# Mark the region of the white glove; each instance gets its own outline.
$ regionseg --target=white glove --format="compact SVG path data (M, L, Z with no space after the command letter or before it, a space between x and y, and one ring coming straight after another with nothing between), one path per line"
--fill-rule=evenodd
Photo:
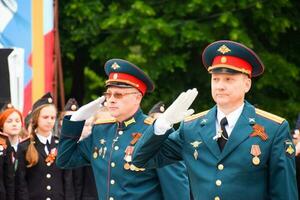
M70 119L72 121L81 121L86 120L92 116L94 116L99 109L103 106L103 102L105 101L105 97L103 95L95 100L81 107L75 112L73 114Z
M172 104L167 109L163 114L158 117L154 125L154 131L155 135L163 135L167 132L166 131L172 128L173 124L177 123L183 120L184 120L184 118L193 114L195 110L189 108L195 99L198 93L197 89L195 87L194 89L190 89L185 92L182 92Z

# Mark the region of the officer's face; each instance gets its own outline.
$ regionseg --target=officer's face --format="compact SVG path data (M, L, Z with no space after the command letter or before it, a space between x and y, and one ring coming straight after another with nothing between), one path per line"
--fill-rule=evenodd
M49 105L41 109L41 110L38 117L38 124L37 129L38 133L39 133L46 136L49 135L53 128L55 123L56 117L56 109L53 105Z
M136 89L134 88L127 88L109 87L106 92L106 97L107 107L112 117L116 118L119 122L125 120L130 117L136 112L139 107L142 97L141 93Z
M227 74L223 73L225 74L212 74L211 81L211 90L212 96L214 100L217 104L219 108L223 109L230 110L234 109L238 107L243 103L245 95L249 90L251 86L251 79L246 76L246 75L238 73L239 74Z
M20 115L17 112L13 112L8 116L3 125L3 132L12 136L18 135L20 133L22 125L21 119Z

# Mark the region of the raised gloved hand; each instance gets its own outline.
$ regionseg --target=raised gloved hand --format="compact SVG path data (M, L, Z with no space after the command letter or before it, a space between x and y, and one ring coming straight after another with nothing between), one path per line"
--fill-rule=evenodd
M73 121L81 121L86 120L92 116L95 115L98 110L103 106L103 102L105 101L105 97L103 95L95 100L81 107L75 112L74 111L73 115L72 115L70 120Z
M172 126L172 125L184 120L184 118L194 113L194 110L189 108L195 99L198 93L197 89L195 87L194 89L190 89L185 92L182 92L172 104L167 109L161 116L159 116L158 120L162 120L168 123Z

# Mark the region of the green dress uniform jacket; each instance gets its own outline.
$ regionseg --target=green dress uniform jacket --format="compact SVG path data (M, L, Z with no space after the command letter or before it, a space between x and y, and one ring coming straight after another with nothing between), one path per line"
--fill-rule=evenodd
M74 122L65 117L63 123L58 152L57 165L63 168L73 168L88 165L92 166L95 177L99 200L158 200L162 199L171 200L177 200L189 199L189 185L185 165L181 162L165 167L158 169L147 169L137 168L131 164L132 156L132 152L136 139L136 135L141 135L149 126L147 116L143 114L139 109L132 118L121 123L114 121L107 121L96 123L93 128L90 136L78 142L85 121L79 122Z
M221 152L217 142L214 138L216 131L216 116L217 106L213 107L211 110L197 114L186 119L175 133L177 137L168 137L168 132L164 135L160 136L154 134L153 126L148 129L138 143L134 153L133 162L137 167L160 167L178 160L184 160L187 167L194 199L201 200L207 200L211 199L220 200L266 200L270 199L275 200L297 200L297 189L295 177L295 163L294 154L295 150L290 136L288 123L283 119L261 110L255 108L246 101L243 110L222 152Z

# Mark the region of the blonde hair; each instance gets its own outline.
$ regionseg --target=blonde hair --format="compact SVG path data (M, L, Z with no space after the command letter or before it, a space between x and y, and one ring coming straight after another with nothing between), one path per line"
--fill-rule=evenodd
M35 141L36 131L38 127L38 120L40 113L42 109L48 106L56 106L53 104L44 104L32 112L32 129L30 133L29 132L30 138L30 143L27 149L26 153L25 158L28 163L27 168L33 167L34 166L38 163L39 157L38 151L37 150L35 146Z

